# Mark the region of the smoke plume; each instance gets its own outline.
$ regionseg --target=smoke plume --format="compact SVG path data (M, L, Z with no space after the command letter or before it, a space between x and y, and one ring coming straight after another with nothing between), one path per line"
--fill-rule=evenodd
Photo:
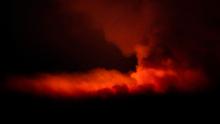
M17 79L21 81L14 87L23 91L28 88L35 93L56 94L71 96L90 95L107 93L116 94L120 91L124 91L127 93L136 93L141 91L145 91L150 89L157 93L164 93L168 91L173 90L184 92L200 90L205 87L207 80L203 61L204 59L202 55L208 54L211 49L205 48L206 42L198 38L200 35L204 35L203 38L210 39L210 36L216 36L213 34L207 35L206 28L199 19L201 18L198 11L194 9L196 3L192 2L193 7L188 6L192 13L186 15L185 9L178 8L179 4L169 1L165 2L161 0L157 1L151 0L78 0L71 1L65 0L58 0L59 6L61 9L67 13L78 13L86 17L91 22L92 27L100 31L104 36L106 41L111 43L120 49L124 56L128 57L135 54L137 59L136 71L124 74L116 70L95 69L86 73L63 74L55 75L43 74L36 77L38 78L26 79L25 77L17 78L13 78L13 82ZM184 6L188 2L180 2Z

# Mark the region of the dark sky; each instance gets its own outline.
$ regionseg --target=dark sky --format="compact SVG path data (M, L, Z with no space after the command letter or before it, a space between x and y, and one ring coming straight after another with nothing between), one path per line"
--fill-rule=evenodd
M11 2L9 33L10 36L4 44L4 59L5 63L4 67L6 72L13 73L48 72L82 71L97 67L114 68L119 69L122 71L127 71L134 68L136 62L135 57L125 58L122 54L115 46L108 42L106 42L102 32L96 29L92 28L89 19L81 14L75 13L74 12L70 15L66 14L54 1L48 0L25 0L17 1L15 0Z

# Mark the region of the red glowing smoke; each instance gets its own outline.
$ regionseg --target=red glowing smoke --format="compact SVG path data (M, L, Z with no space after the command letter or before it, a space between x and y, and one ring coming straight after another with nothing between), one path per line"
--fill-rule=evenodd
M198 70L185 70L187 69L180 70L164 69L146 68L138 66L137 68L137 72L133 72L128 74L124 74L120 72L115 70L111 70L99 69L93 70L87 73L69 74L43 74L32 77L15 77L10 79L9 86L14 90L27 93L32 93L38 95L47 95L56 97L60 96L65 97L72 97L76 98L80 97L101 96L115 95L123 93L128 94L136 94L150 90L155 93L165 93L170 90L170 86L174 86L174 88L180 92L189 92L198 90L198 88L201 88L201 84L204 80L204 75Z
M116 95L122 92L129 94L133 94L148 90L151 90L156 93L165 93L173 88L181 92L192 91L199 89L206 80L205 75L201 69L188 66L188 59L173 47L167 47L170 34L169 25L169 21L166 17L166 12L162 5L158 2L149 0L141 1L134 0L129 1L121 0L112 1L106 0L77 0L73 2L68 1L59 1L62 9L64 9L67 13L76 12L88 16L94 24L93 27L103 31L106 40L117 46L125 56L129 56L135 54L138 60L138 64L135 72L123 73L116 70L95 69L86 73L62 74L43 74L35 76L35 78L19 77L15 77L10 80L10 86L16 90L30 93L46 95L59 96L81 97L82 96L95 96L105 94L109 94ZM179 62L177 59L185 61Z

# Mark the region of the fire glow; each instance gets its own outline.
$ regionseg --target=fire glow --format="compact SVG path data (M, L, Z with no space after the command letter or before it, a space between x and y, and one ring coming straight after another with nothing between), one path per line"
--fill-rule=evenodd
M50 75L52 74L39 75L34 78L20 77L12 79L11 82L17 82L11 84L16 90L27 93L32 93L38 95L60 96L69 97L77 97L86 96L84 97L93 96L101 96L116 95L121 93L132 94L136 94L150 90L154 93L165 93L169 91L169 87L174 85L176 90L185 92L190 90L201 82L194 82L200 80L199 72L188 71L184 72L185 80L180 79L184 77L178 77L177 73L171 70L142 69L139 67L138 72L134 72L130 74L123 74L115 70L110 70L100 69L94 70L84 74L58 74ZM188 79L185 78L188 77Z
M159 68L155 68L145 67L142 65L138 65L136 72L122 73L116 70L96 69L90 71L86 73L64 74L46 74L36 75L32 78L24 77L17 77L11 78L9 82L11 82L9 86L13 89L22 92L28 93L32 93L38 95L43 95L55 97L61 96L62 97L67 97L78 98L99 96L103 97L124 94L137 94L149 91L158 94L169 92L170 88L174 88L176 90L180 92L189 92L194 91L199 88L204 80L204 76L202 72L198 70L189 69L185 69Z
M147 0L137 2L137 0L112 2L108 0L75 0L74 2L62 0L59 0L59 8L70 17L72 12L76 12L86 16L95 24L90 27L93 27L99 31L104 35L106 41L116 46L124 56L128 57L135 54L139 63L136 66L136 71L125 73L123 73L117 70L96 69L83 73L38 74L30 77L22 76L16 76L9 79L8 87L16 91L39 95L72 97L76 98L77 97L103 96L123 94L136 94L148 91L152 91L154 93L165 93L174 90L181 92L188 92L200 90L206 80L206 76L201 68L190 66L190 59L188 59L186 49L177 43L179 41L173 41L171 28L170 23L166 12L159 2Z

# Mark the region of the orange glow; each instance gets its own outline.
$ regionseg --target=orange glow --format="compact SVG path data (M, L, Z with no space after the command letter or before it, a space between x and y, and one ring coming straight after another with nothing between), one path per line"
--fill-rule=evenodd
M182 60L187 60L187 57L182 57L171 48L176 45L171 45L168 41L173 38L169 38L171 33L168 16L159 3L154 1L148 0L142 1L138 7L136 1L121 1L117 2L106 0L76 0L77 2L72 3L68 1L59 0L62 5L61 9L64 9L68 16L69 17L73 17L72 13L76 12L85 16L88 20L92 22L91 27L97 28L105 38L105 40L113 44L120 49L124 56L136 55L138 62L136 69L136 71L127 73L122 73L116 70L95 69L86 73L60 74L44 74L36 75L33 77L15 77L9 79L9 88L17 91L39 95L43 95L56 97L59 96L79 98L85 97L100 96L117 95L122 93L129 94L137 94L141 92L145 92L149 90L155 93L165 93L173 88L175 90L182 92L195 91L196 89L200 89L204 81L206 80L202 70L188 66L188 62L182 62ZM172 55L162 50L163 49L172 51ZM155 65L146 64L148 60ZM171 60L181 58L179 61ZM155 58L158 59L154 64ZM183 66L180 64L184 63ZM154 58L149 58L153 56Z
M170 86L175 86L175 90L186 92L184 91L189 91L194 87L198 88L198 84L201 85L201 80L203 75L199 71L191 70L182 70L182 73L178 73L177 71L169 69L159 69L151 68L137 67L137 71L129 74L124 74L118 71L114 70L97 69L87 73L75 74L43 74L39 75L34 78L20 77L14 78L10 80L10 88L14 88L15 90L27 93L32 93L38 95L43 95L57 97L59 96L64 97L82 98L85 97L100 96L117 95L121 93L130 94L135 94L149 90L153 91L155 93L166 93L169 89Z
M165 93L172 88L180 92L185 92L194 91L197 89L201 88L202 84L205 80L203 72L201 70L186 68L174 68L172 65L172 60L169 60L164 66L152 67L146 67L144 63L145 63L145 59L148 55L148 51L147 47L137 46L136 51L138 62L138 64L135 72L126 73L122 73L116 70L95 69L86 73L65 74L46 74L36 75L32 78L24 77L14 77L9 80L9 88L12 88L14 90L27 93L32 93L38 95L43 95L55 97L61 96L62 97L67 97L80 98L98 96L104 97L117 95L122 93L125 94L136 94L150 90L155 93Z
M60 96L75 96L75 97L84 95L89 96L93 95L92 96L101 91L106 89L110 91L111 91L112 94L118 93L117 88L123 88L127 89L128 92L132 92L133 88L137 85L135 79L132 79L129 75L125 74L123 74L115 70L114 70L97 69L84 74L57 74L51 75L47 74L43 75L44 74L40 75L35 79L19 78L14 78L12 82L20 82L14 84L15 88L20 90L23 91L33 92L37 94L57 95Z

